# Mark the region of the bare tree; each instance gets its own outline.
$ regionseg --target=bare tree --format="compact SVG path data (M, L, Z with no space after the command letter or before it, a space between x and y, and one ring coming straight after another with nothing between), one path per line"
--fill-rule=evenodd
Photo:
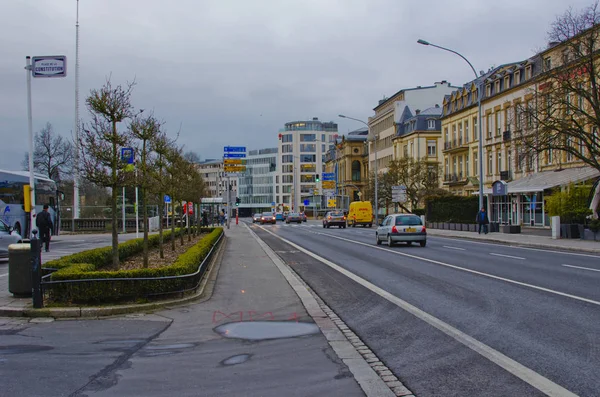
M199 154L195 152L190 150L190 151L185 152L184 156L183 154L184 159L190 162L191 163L199 163L201 160L201 158Z
M80 167L85 178L96 185L111 188L112 247L112 266L116 269L119 265L118 240L118 227L117 206L119 187L124 186L130 177L126 171L127 163L121 160L120 150L125 147L129 147L131 143L131 135L128 129L118 130L118 124L131 118L133 110L130 98L134 84L130 83L123 87L119 85L114 88L109 79L102 88L92 90L86 102L92 121L83 125L79 141L80 151Z
M73 144L68 140L59 135L55 132L51 123L47 122L45 126L36 134L34 145L33 162L34 170L49 177L51 179L58 182L71 172L73 163ZM24 170L29 170L29 153L26 153L22 165Z

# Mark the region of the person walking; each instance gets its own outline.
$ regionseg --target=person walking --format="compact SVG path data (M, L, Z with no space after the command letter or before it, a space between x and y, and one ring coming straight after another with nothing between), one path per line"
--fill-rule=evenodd
M486 211L484 207L482 207L480 211L477 214L476 221L479 226L479 234L481 234L483 228L484 234L488 234L488 229L489 219Z
M40 234L40 238L41 242L45 245L45 251L49 253L50 233L51 229L53 229L53 225L50 213L48 211L49 206L45 204L41 213L36 216L36 226L38 227Z
M208 215L206 211L203 211L202 216L202 226L204 227L208 227Z

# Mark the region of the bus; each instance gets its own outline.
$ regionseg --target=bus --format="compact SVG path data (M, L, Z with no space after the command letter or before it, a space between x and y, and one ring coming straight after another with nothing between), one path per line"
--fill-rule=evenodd
M0 218L17 232L24 237L30 234L29 223L29 215L24 208L24 186L29 184L29 171L9 171L0 169ZM35 185L35 212L40 213L43 209L43 204L48 204L50 213L54 228L51 233L55 235L58 234L60 213L57 186L55 182L42 174L34 173Z

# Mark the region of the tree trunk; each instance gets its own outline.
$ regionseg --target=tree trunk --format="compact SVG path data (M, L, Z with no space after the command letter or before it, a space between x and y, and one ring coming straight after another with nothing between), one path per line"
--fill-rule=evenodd
M146 190L142 185L142 199L143 203L142 207L143 211L143 223L144 227L143 244L143 267L146 268L148 267L148 255L149 257L148 236L149 232L146 199Z
M172 209L173 209L172 213L171 236L171 247L172 251L175 251L176 247L175 246L175 238L176 240L175 231L175 216L174 205L172 205ZM172 193L171 197L171 201L172 203L176 203L174 195Z
M191 222L188 203L185 204L188 206L187 211L187 226L188 242L191 242Z
M118 240L118 218L117 211L118 189L116 185L112 189L112 198L111 202L112 216L112 267L116 270L119 266Z
M159 203L160 203L158 207L159 209L158 213L159 215L159 255L162 260L164 257L163 236L163 223L162 223L164 215L163 213L164 205L162 202L163 200L163 192L159 192Z

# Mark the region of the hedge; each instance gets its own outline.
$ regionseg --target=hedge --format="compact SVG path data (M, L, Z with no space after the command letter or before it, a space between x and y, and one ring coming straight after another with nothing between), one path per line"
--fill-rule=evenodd
M426 218L428 222L470 223L475 223L478 210L478 196L462 196L449 195L445 196L431 196L426 198Z
M61 261L58 271L52 273L49 284L45 284L51 299L56 302L89 303L104 303L143 298L147 298L156 295L164 295L195 288L200 280L205 269L201 269L197 275L184 278L164 279L155 279L159 277L180 276L195 273L202 262L223 232L223 228L207 228L201 230L209 232L200 241L178 257L174 263L166 267L122 270L104 270L93 262L105 257L104 248L86 251L47 263L46 267L55 262ZM132 255L138 249L137 245L142 238L119 244L119 253ZM66 280L81 280L67 283L51 283Z

